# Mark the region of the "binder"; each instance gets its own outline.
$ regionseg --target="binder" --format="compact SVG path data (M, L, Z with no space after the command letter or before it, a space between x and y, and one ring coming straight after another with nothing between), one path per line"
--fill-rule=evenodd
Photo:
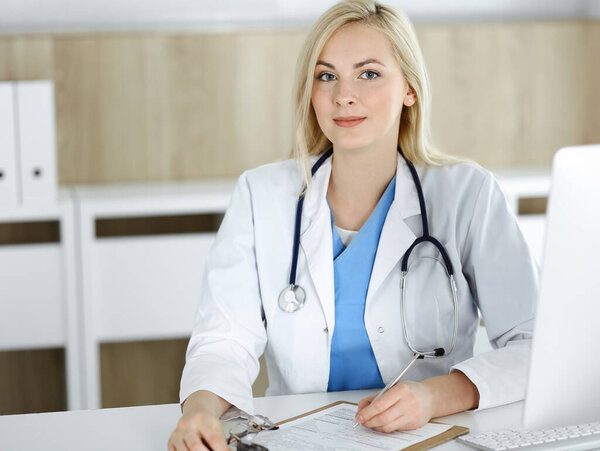
M15 90L14 83L8 82L0 82L0 206L5 207L16 207L20 201L19 191L20 183L19 179L20 175L17 168L17 152L15 130Z
M54 90L52 81L43 80L41 81L20 81L16 83L17 115L17 137L22 195L23 204L40 201L57 201L56 145Z

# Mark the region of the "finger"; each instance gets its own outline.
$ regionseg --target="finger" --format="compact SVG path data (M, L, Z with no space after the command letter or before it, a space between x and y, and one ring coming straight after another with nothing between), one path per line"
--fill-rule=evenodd
M177 429L172 433L168 443L169 451L173 450L174 451L187 451L188 449L183 440L183 436L181 430Z
M405 416L402 416L388 424L382 426L378 426L374 428L370 428L374 430L374 431L381 432L388 434L395 431L403 431L407 430L405 426L407 424Z
M197 451L208 451L209 449L205 444L199 435L195 432L187 432L183 437L183 441L189 450Z
M207 432L202 436L207 445L214 451L229 451L223 434L222 433L221 429L217 430L212 430Z
M188 451L189 449L186 445L183 440L183 437L179 434L177 437L173 436L171 438L169 450L174 449L172 450L179 451Z
M421 426L427 422L430 417L424 414L418 398L408 388L405 393L397 403L364 423L365 426L371 428L382 428L384 432L388 432L399 429L403 430L414 429Z
M357 411L359 411L370 404L373 398L374 397L366 397L368 398L364 398L359 401Z
M396 431L401 431L412 430L422 426L425 423L421 424L417 423L413 420L407 415L403 415L390 423L379 427L371 428L374 430L379 432L388 433Z
M401 384L399 384L388 391L377 400L371 403L360 411L359 414L363 420L363 424L375 416L383 412L401 400L405 393L406 387Z
M379 393L374 393L374 394L360 400L358 404L357 411L355 418L357 422L363 422L359 420L359 416L361 413L362 409L363 409L369 405L370 405L373 400L378 394ZM362 415L360 418L362 419Z
M365 420L363 424L364 426L372 429L376 428L383 427L396 422L402 417L411 414L407 410L407 406L403 402L399 402L394 404L387 409L377 415L374 416L368 420Z
M404 425L407 424L406 415L402 415L391 420L385 420L380 418L379 416L372 419L367 423L362 425L375 431L388 433L397 430ZM373 424L377 424L377 426L373 426Z

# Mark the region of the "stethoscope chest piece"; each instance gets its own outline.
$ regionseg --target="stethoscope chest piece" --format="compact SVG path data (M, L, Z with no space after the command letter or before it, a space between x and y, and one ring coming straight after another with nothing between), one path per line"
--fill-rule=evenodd
M280 294L278 303L280 308L285 312L292 313L300 309L304 305L306 296L305 297L305 292L300 286L296 285L288 285Z

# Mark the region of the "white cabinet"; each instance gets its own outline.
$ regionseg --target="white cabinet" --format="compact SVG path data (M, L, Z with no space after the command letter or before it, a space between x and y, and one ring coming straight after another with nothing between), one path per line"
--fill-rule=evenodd
M78 186L74 188L78 215L79 250L83 348L82 352L84 388L83 398L86 408L101 408L99 346L103 342L182 338L190 337L201 286L201 279L205 258L215 236L215 231L135 236L99 237L97 231L97 221L109 219L223 214L227 208L235 180L215 180L200 182L182 182L96 186Z
M236 181L229 179L197 182L78 186L60 190L59 202L0 208L0 223L58 221L60 228L60 242L0 245L0 350L16 350L55 347L65 347L68 403L69 410L100 408L99 345L103 342L189 338L201 285L201 278L205 257L213 241L215 232L164 234L137 236L99 237L96 232L97 221L105 219L159 217L206 214L224 214Z
M58 202L29 207L0 208L0 224L16 224L55 221L59 223L60 235L58 242L0 245L0 350L13 350L64 347L65 351L67 390L67 404L69 409L84 408L81 397L80 334L76 296L76 281L74 217L73 204L70 190L61 190Z

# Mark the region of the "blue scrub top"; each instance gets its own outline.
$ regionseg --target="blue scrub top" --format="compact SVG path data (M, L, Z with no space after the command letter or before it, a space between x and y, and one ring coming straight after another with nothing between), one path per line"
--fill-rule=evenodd
M396 180L394 176L368 219L349 245L345 247L334 226L334 219L331 213L333 239L335 302L335 324L331 347L328 391L334 391L379 388L384 386L366 330L364 322L365 303L370 279L381 232L390 206L394 198Z

